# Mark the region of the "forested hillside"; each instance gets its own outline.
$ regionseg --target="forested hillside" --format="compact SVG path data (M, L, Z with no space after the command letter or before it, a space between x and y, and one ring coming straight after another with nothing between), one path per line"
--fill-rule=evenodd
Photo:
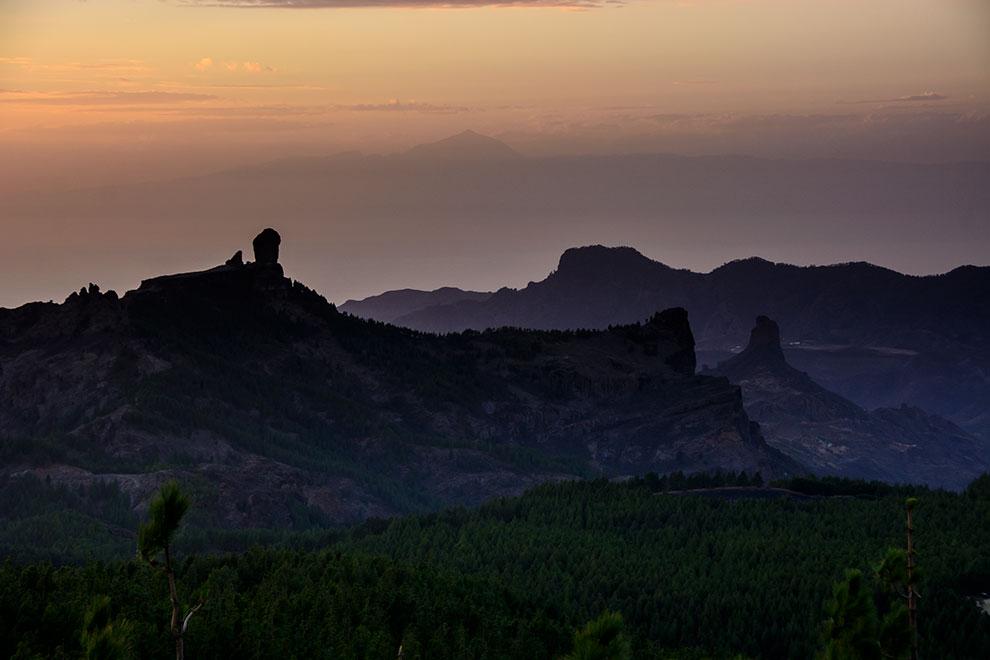
M812 657L822 644L823 605L846 568L861 568L875 589L872 568L890 547L904 546L904 496L917 495L915 540L921 569L919 624L922 658L986 658L990 652L990 617L980 612L973 597L990 586L990 499L975 486L962 494L841 481L791 481L776 489L742 487L685 491L711 481L676 476L616 484L603 481L546 484L519 498L496 500L480 508L383 521L371 520L318 550L255 549L241 555L188 557L190 545L179 535L179 589L190 600L206 603L190 626L186 644L190 657L299 657L394 658L401 644L405 658L554 658L569 652L573 631L608 610L621 613L636 657ZM20 565L9 562L0 567L0 655L77 657L84 612L95 595L109 595L116 623L129 629L139 658L171 656L165 577L135 560L55 568L47 564Z

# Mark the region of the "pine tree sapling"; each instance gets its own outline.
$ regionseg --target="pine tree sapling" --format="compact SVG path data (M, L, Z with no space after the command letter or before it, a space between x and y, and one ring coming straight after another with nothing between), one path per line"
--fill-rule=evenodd
M125 620L113 620L111 614L111 600L107 595L95 597L85 613L81 638L85 660L124 660L133 657L132 646L132 633L130 624Z
M191 618L202 606L202 601L182 615L182 610L177 591L171 545L182 519L190 506L189 499L183 494L175 480L165 483L150 504L148 521L139 527L138 540L138 553L150 565L163 571L167 577L172 614L170 625L171 633L176 645L176 660L184 660L184 634Z
M915 553L913 537L913 512L918 500L914 497L908 497L905 502L906 513L907 557L906 574L908 622L911 640L911 660L917 660L918 656L917 623L917 598L915 566Z
M631 643L624 630L624 623L621 613L606 612L597 618L589 622L581 629L575 633L573 649L567 660L628 660L632 659Z
M140 526L138 536L138 551L142 558L153 566L158 566L159 554L165 554L165 561L169 560L170 545L183 517L190 506L188 498L183 494L175 480L165 483L150 504L148 521Z
M826 603L825 648L822 656L823 660L869 660L881 658L878 636L877 614L872 592L860 570L848 570L844 579L835 585L831 599Z

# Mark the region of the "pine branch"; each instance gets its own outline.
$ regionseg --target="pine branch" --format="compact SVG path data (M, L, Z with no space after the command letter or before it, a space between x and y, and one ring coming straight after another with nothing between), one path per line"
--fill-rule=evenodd
M194 614L201 608L202 608L206 601L201 601L189 611L184 618L181 629L181 634L185 634L188 626L189 621Z

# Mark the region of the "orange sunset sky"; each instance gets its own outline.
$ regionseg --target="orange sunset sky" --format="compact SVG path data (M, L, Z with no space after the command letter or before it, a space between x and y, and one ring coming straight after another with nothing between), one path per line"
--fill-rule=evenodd
M843 158L912 163L990 162L990 2L979 0L465 0L450 4L420 0L0 0L0 222L7 236L0 248L0 306L61 295L91 279L125 289L144 276L224 256L233 235L250 237L261 223L284 223L291 236L293 216L257 211L249 220L212 222L227 201L215 199L181 218L209 235L178 264L174 247L188 238L172 226L171 210L155 210L155 222L126 206L104 214L99 197L85 208L103 224L73 219L63 210L78 208L74 196L46 217L47 196L66 191L188 177L290 157L326 156L346 151L388 155L469 129L500 139L524 156L650 153L697 155L737 154L773 158ZM744 246L723 230L668 216L642 221L624 234L607 214L579 226L541 226L524 245L498 243L496 211L480 210L478 228L457 224L464 241L429 220L385 219L375 231L359 216L346 236L327 219L298 225L313 255L296 261L301 272L333 296L366 295L387 286L459 284L490 288L544 276L561 249L580 242L627 242L675 265L702 268L756 253L802 262L865 258L911 271L932 272L978 258L987 239L978 216L981 202L969 200L959 207L950 244L928 251L929 228L909 235L917 251L868 243L884 232L825 235L832 247L810 240L823 225L791 232L788 244L772 248L781 231L743 226ZM385 240L394 226L408 233L406 247L430 263L400 269L394 240ZM333 249L333 271L318 259ZM489 231L493 237L476 246L470 240ZM555 202L535 200L537 211ZM484 254L497 265L480 266Z
M908 131L901 125L944 134L940 143L918 138L906 147L892 134L879 157L901 160L973 159L985 154L990 88L990 5L983 0L673 0L485 3L467 0L450 9L426 0L232 1L130 0L6 0L0 3L0 143L5 154L3 191L53 182L86 184L175 170L206 169L263 157L351 149L386 152L469 128L504 138L523 152L567 153L645 150L685 153L769 151L798 156L867 155L856 152L861 133ZM803 128L824 125L831 138L783 140ZM94 158L104 164L101 172L80 172ZM192 149L197 159L177 158Z

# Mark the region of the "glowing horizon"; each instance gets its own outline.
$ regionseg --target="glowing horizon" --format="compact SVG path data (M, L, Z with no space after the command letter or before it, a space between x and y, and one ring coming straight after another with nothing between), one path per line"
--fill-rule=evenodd
M294 156L323 156L346 151L392 153L471 129L499 139L526 156L657 153L924 162L990 161L990 6L983 0L640 0L511 0L500 2L409 0L91 0L13 1L0 4L0 198L9 202L0 217L8 238L0 247L1 305L60 296L91 280L118 288L142 276L210 262L190 253L170 261L184 237L162 209L122 209L87 201L88 221L72 218L76 198L64 191L182 178ZM491 289L541 275L565 247L594 242L629 245L676 265L707 269L726 259L756 255L802 263L863 259L915 272L931 272L980 259L988 239L971 208L984 209L975 192L946 231L940 209L908 219L913 229L886 236L823 231L818 223L848 220L845 200L836 192L826 220L802 218L783 240L769 221L738 229L727 205L708 234L687 213L641 220L618 231L610 214L575 225L543 225L522 244L505 241L491 225L530 219L495 217L496 208L481 209L455 241L451 221L392 208L372 235L339 217L289 218L311 251L297 264L309 282L337 297L365 295L387 287L457 285ZM225 207L219 195L179 220L206 232L216 249L264 221L243 216L216 220ZM58 210L39 231L37 203L20 201L38 192ZM540 191L525 202L531 210L543 208ZM403 232L408 244L395 246L384 237Z
M21 152L69 143L79 150L114 151L134 141L165 151L178 145L215 146L251 154L275 147L284 153L349 150L391 151L470 128L500 137L529 153L610 152L650 148L684 153L751 152L754 132L815 131L823 121L837 136L837 143L811 138L807 146L766 155L857 156L849 134L882 130L896 123L906 132L923 119L940 118L977 142L953 134L943 146L930 141L879 158L926 161L972 159L985 153L990 91L990 8L977 0L883 0L869 3L771 0L682 2L659 0L627 3L568 1L438 3L416 0L168 2L95 0L87 2L9 2L0 9L0 146Z

